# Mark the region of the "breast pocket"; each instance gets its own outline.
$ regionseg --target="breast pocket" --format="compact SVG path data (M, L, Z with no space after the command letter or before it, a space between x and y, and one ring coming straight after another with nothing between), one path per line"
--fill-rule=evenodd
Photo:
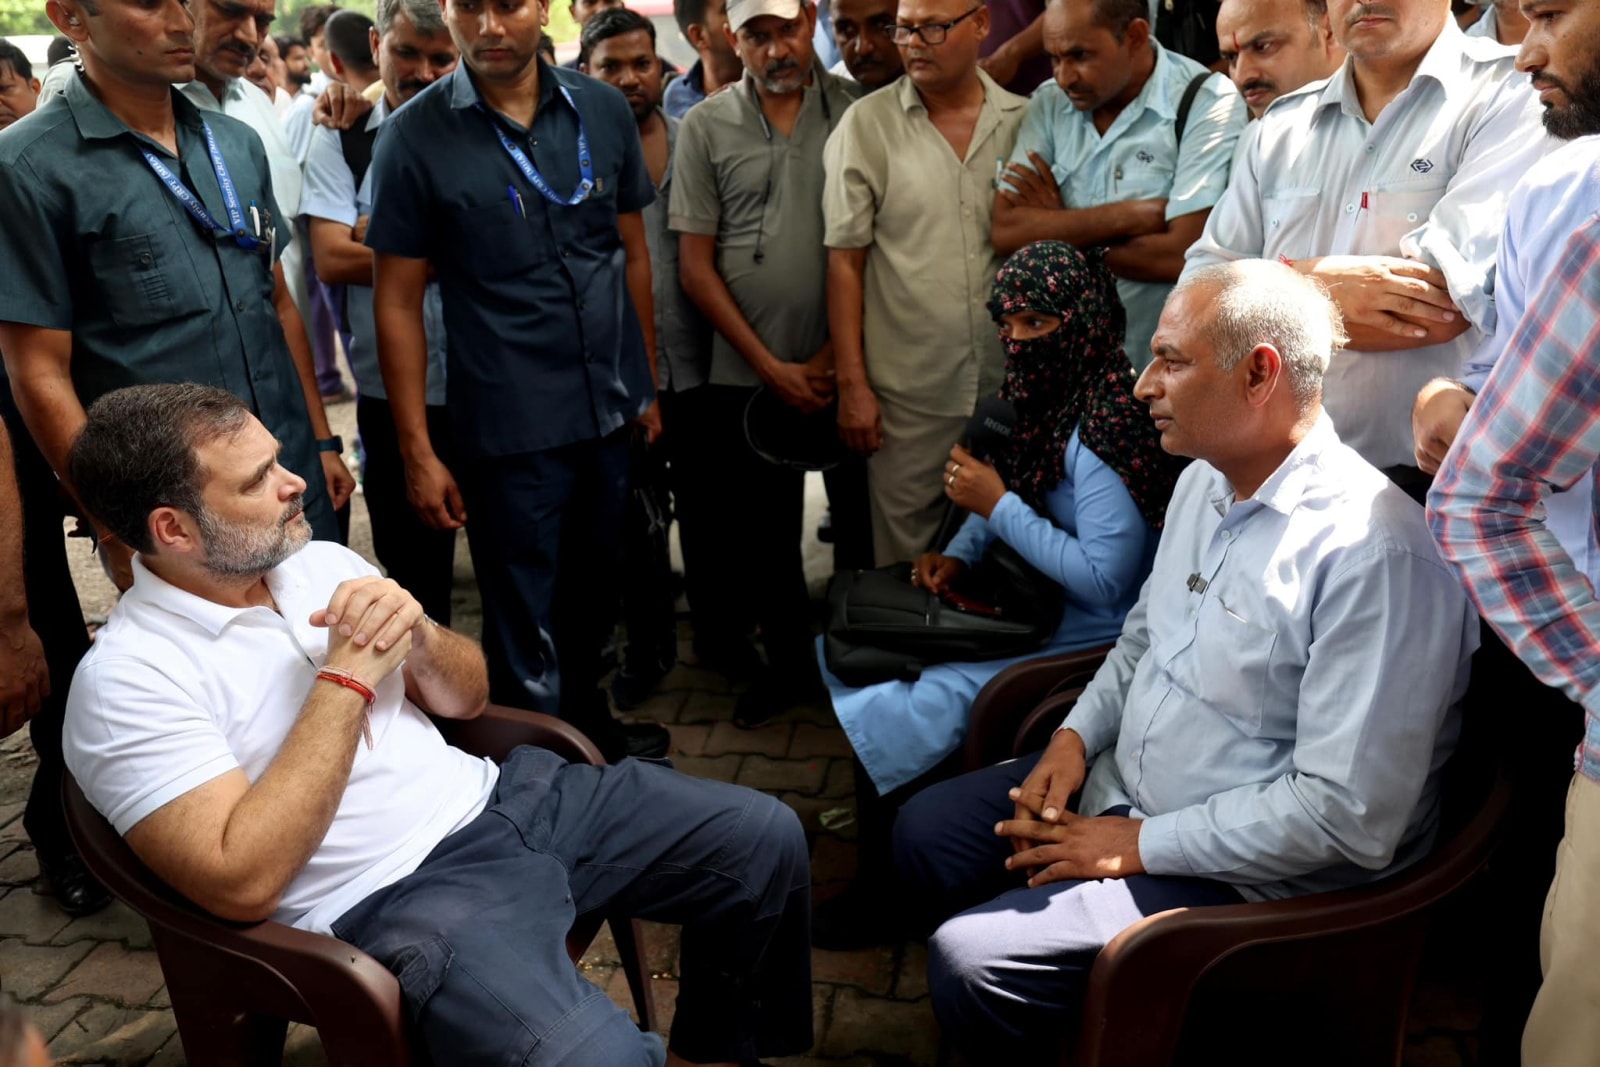
M1444 182L1395 184L1375 190L1368 196L1368 215L1365 221L1366 240L1362 241L1363 247L1398 254L1402 236L1425 224L1431 212L1448 189Z
M617 209L619 171L613 171L608 174L597 175L594 186L587 198L572 209L579 213L584 233L590 237L620 241L617 231Z
M121 328L143 328L205 311L208 307L185 251L166 234L157 232L96 241L88 248L88 257L100 300L114 323Z
M1304 258L1315 253L1311 246L1317 217L1320 188L1292 187L1262 193L1262 231L1264 252L1269 257L1281 255L1291 259Z
M458 263L469 266L473 274L487 278L504 278L532 268L540 258L540 249L544 242L536 239L536 229L543 224L537 214L541 209L535 193L523 193L521 212L515 207L509 195L503 200L454 212L452 231Z
M1258 734L1262 729L1269 667L1277 638L1276 632L1245 616L1248 609L1230 606L1226 594L1205 597L1199 612L1194 649L1197 695L1209 705L1233 719L1249 734Z
M1148 147L1140 146L1124 153L1113 167L1111 195L1117 200L1167 198L1171 194L1175 173L1174 161L1164 153Z

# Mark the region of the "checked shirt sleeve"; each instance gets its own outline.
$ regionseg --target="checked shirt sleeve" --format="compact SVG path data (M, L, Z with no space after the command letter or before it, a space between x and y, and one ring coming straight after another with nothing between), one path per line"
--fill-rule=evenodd
M1541 680L1559 688L1594 714L1600 702L1600 604L1588 582L1545 525L1543 499L1548 491L1569 487L1586 474L1600 454L1600 219L1592 219L1571 235L1556 272L1542 283L1472 408L1429 494L1427 517L1443 558L1456 570L1481 613Z

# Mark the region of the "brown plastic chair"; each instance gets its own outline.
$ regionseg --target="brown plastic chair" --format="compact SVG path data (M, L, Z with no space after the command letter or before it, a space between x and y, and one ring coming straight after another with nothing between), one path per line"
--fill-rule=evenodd
M63 787L68 826L90 872L149 924L188 1063L199 1065L263 1065L280 1063L288 1021L314 1025L331 1064L341 1067L408 1064L410 1060L400 989L392 973L362 951L340 940L271 921L250 924L230 922L210 915L169 888L142 863L67 774ZM468 752L499 760L521 743L542 746L575 763L603 764L604 760L592 743L571 725L550 716L492 705L480 718L466 721L435 719L448 741ZM611 926L643 1029L654 1030L657 1019L638 922L618 919ZM576 961L595 937L604 916L588 916L573 927L567 938L568 954Z
M1441 823L1435 848L1428 856L1392 877L1362 888L1268 902L1169 911L1148 917L1123 931L1101 951L1092 969L1077 1033L1064 1039L1060 1063L1069 1067L1161 1067L1174 1063L1246 1065L1292 1063L1364 1067L1401 1062L1407 1014L1431 909L1460 889L1486 865L1500 837L1511 788L1492 739L1469 693L1460 742L1446 770ZM1035 664L1016 686L1033 704L994 699L974 708L967 744L969 760L998 751L1000 760L1041 750L1092 677L1080 663Z
M1092 679L1113 646L1108 645L1015 663L991 679L975 698L969 713L969 727L963 755L965 770L973 771L1013 757L1019 731L1023 737L1034 737L1060 699L1049 708L1044 706L1053 697L1069 695L1072 701ZM1058 726L1070 708L1069 700L1050 726Z

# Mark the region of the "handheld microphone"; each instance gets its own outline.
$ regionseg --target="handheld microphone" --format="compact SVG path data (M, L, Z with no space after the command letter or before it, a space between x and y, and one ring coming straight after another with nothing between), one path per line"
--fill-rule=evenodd
M965 447L977 459L988 462L1010 442L1016 427L1017 415L1015 408L1011 403L997 396L980 399L968 424L965 436Z
M978 460L991 463L994 456L1008 445L1015 430L1017 419L1016 407L996 395L979 400L960 443ZM953 538L968 514L947 499L945 512L933 541L929 547L929 551L941 551Z

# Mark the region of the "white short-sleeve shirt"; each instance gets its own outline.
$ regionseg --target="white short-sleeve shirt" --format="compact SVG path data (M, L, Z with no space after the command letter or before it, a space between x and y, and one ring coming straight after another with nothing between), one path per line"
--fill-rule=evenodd
M133 587L125 594L75 673L67 706L63 742L66 764L92 804L123 834L164 805L238 766L254 783L270 765L295 722L327 654L327 631L308 622L341 581L378 572L344 546L314 541L268 574L267 582L281 614L266 607L236 609L199 598L156 577L135 557ZM402 673L397 670L379 684L371 716L373 745L359 744L348 784L324 840L286 889L274 918L319 933L362 898L413 871L439 841L483 811L498 777L496 764L450 747L425 715L405 697Z

